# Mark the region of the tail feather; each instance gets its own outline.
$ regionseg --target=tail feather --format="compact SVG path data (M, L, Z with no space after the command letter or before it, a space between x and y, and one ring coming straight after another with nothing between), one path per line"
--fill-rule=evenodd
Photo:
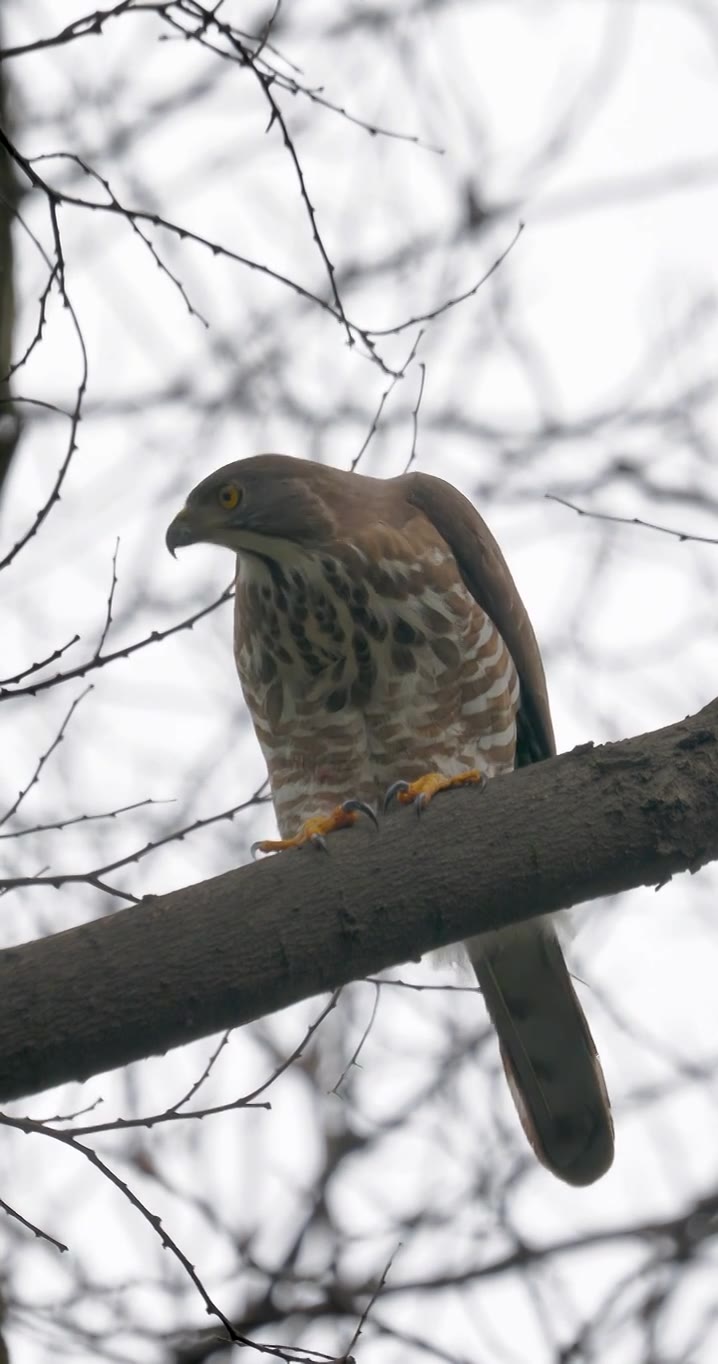
M554 928L543 923L472 940L466 945L491 1018L498 1035L506 1077L526 1135L540 1161L559 1178L573 1185L586 1185L598 1179L611 1166L614 1151L613 1125L604 1077L590 1030L572 983Z

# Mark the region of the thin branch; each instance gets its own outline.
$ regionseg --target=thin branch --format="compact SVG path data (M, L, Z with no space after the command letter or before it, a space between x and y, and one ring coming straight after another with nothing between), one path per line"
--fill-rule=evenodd
M67 449L56 474L54 483L45 501L38 510L28 528L0 562L0 570L9 566L26 545L37 533L55 504L59 501L61 489L77 446L77 435L88 378L88 359L83 333L76 313L67 292L65 276L65 264L58 215L59 196L43 182L34 170L30 161L23 157L10 141L4 131L0 127L0 145L18 166L34 187L42 190L46 194L55 248L55 261L53 265L36 238L32 237L48 266L57 280L63 304L69 315L78 344L81 358L81 371L74 404L69 416L70 428Z
M410 469L416 458L417 453L418 423L419 412L424 390L426 371L426 365L422 361L419 366L421 376L416 403L412 411L412 427L413 431L411 451L403 473L407 473Z
M447 300L433 309L412 317L401 323L384 329L369 329L368 334L372 339L399 334L410 327L432 321L475 296L478 292L500 267L515 247L524 229L524 223L520 221L511 241L477 282L467 290Z
M51 267L48 280L39 299L39 313L36 329L25 350L21 357L11 365L7 373L0 381L6 383L26 364L33 352L41 341L45 327L47 316L47 303L58 273L57 261Z
M228 1335L228 1340L276 1357L283 1357L280 1348L255 1342L237 1332L228 1318L210 1296L194 1266L164 1227L158 1215L152 1213L125 1181L88 1146L80 1142L72 1133L51 1128L27 1119L18 1119L0 1113L0 1124L31 1134L43 1135L59 1142L80 1154L111 1183L115 1186L157 1234L164 1248L169 1250L191 1281L201 1297L209 1314L218 1318ZM303 1354L292 1357L303 1362L307 1356Z
M155 840L149 841L141 847L103 866L82 873L68 873L4 878L0 880L0 890L13 890L28 886L46 885L56 889L69 884L87 883L112 895L130 900L134 903L140 903L138 898L125 891L108 886L100 879L110 873L136 863L167 844L182 841L191 834L225 820L232 821L236 815L269 799L265 793L266 779L250 798L215 815L198 819Z
M214 256L221 256L255 271L290 289L298 296L327 312L344 327L350 346L360 340L369 358L391 377L398 373L377 352L375 339L399 334L410 327L433 320L474 296L508 256L523 230L523 223L519 224L513 239L482 277L468 290L447 300L428 312L383 329L361 327L346 316L337 288L334 269L317 228L314 210L307 192L297 155L271 90L272 78L256 72L274 115L270 122L278 121L296 169L314 237L331 281L332 300L324 298L263 263L237 253L219 243L168 220L155 212L125 207L113 193L108 202L97 201L51 188L34 169L35 161L57 159L78 162L73 153L55 153L31 160L25 159L0 129L0 143L30 178L33 186L47 195L58 255L60 279L64 279L59 230L57 223L57 205L64 204L123 217L132 224L147 222L183 240L191 241L210 250ZM165 9L165 7L144 5L143 9ZM87 167L87 174L97 174ZM103 177L95 176L105 185Z
M348 343L351 348L355 342L353 332L346 317L337 284L334 266L329 256L318 226L315 209L310 199L302 167L287 125L281 110L271 91L271 80L256 73L270 109L270 119L267 132L276 121L281 131L283 141L294 168L299 187L300 195L304 203L311 229L312 235L326 270L336 311L344 327Z
M182 1112L178 1111L198 1090L207 1078L220 1053L228 1041L231 1030L227 1030L211 1057L199 1079L181 1100L162 1113L135 1119L120 1119L71 1129L73 1136L84 1135L142 1127L148 1128L169 1122L200 1119L242 1108L271 1109L271 1102L259 1100L259 1096L266 1092L276 1081L285 1072L302 1057L307 1047L324 1020L335 1008L341 993L341 988L334 992L313 1023L309 1026L297 1047L279 1064L265 1081L251 1092L232 1101L203 1109Z
M263 59L261 63L264 75L275 85L294 97L304 98L319 107L340 117L365 131L372 137L380 137L405 142L436 155L444 155L444 149L426 142L418 136L389 129L352 114L346 108L330 100L324 93L324 87L310 87ZM259 47L251 53L244 44L256 40L236 27L218 22L214 11L210 12L198 5L185 4L184 8L202 15L202 27L198 30L190 30L177 25L184 36L191 38L216 56L253 69L258 76L257 67L266 45L266 35L260 35ZM205 35L210 23L225 37L234 51L227 51L210 42ZM280 5L276 5L270 24L274 22ZM281 58L294 72L298 70L285 58Z
M120 542L119 537L115 541L115 546L112 558L112 571L111 582L107 602L105 620L97 647L94 656L96 658L101 655L103 647L106 641L112 622L112 611L114 600L114 596L117 584L117 560Z
M333 991L332 995L315 1020L308 1028L300 1043L294 1050L272 1073L269 1078L247 1096L247 1100L253 1100L263 1093L292 1065L301 1058L309 1043L329 1013L333 1011L337 1004L342 991L342 986Z
M392 1253L385 1266L378 1283L371 1296L360 1318L347 1350L347 1360L351 1359L353 1350L359 1339L370 1313L386 1284L388 1275L390 1271L397 1253L401 1248L401 1241Z
M10 1217L16 1220L26 1228L32 1232L36 1238L41 1239L55 1246L60 1252L64 1252L68 1251L68 1246L36 1226L14 1209L0 1197L0 1208Z
M257 39L258 45L253 54L255 61L259 59L266 46L269 50L273 50L272 46L269 42L271 32L279 17L282 3L282 0L275 0L274 7L263 27Z
M351 1068L357 1065L359 1056L369 1036L374 1024L378 1011L380 996L380 989L376 983L372 1009L365 1029L350 1059L330 1092L337 1095L340 1088Z
M15 406L22 404L29 406L36 407L40 409L69 419L72 414L67 410L52 402L21 394L13 394L12 396L0 397L0 404L11 404Z
M74 825L108 819L114 819L123 814L151 806L173 804L173 799L159 800L152 798L147 798L112 810L93 814L83 814L62 820L41 824L4 833L0 833L0 840L14 839L35 834L54 831L61 831Z
M77 165L85 175L97 182L107 194L109 200L123 216L126 216L131 229L148 250L159 270L168 278L178 291L190 315L200 321L205 328L209 328L209 322L192 304L181 281L164 262L146 233L142 230L132 216L126 215L116 198L109 182L77 154L66 152L41 154L31 160L33 165L46 160L54 160L60 157Z
M44 1125L54 1123L75 1121L78 1118L92 1112L104 1103L104 1098L98 1097L91 1103L80 1109L68 1114L58 1114L49 1118L41 1119L35 1119Z
M0 680L0 687L4 687L14 685L36 672L56 661L70 648L81 639L77 634L65 644L54 651L44 659L33 663L14 676Z
M347 320L337 285L335 271L318 226L315 208L310 198L304 173L284 115L272 92L272 85L277 81L277 73L272 69L264 71L234 30L217 18L216 14L188 0L181 7L185 12L199 16L205 28L210 24L224 36L236 53L241 64L251 70L261 89L270 111L269 122L265 131L269 132L275 123L280 129L284 145L291 161L298 184L300 196L305 208L313 238L326 271L337 317L344 326L349 346L353 346L355 341L352 329ZM165 10L164 17L165 21L187 33Z
M445 156L445 148L427 142L417 135L402 132L372 123L348 111L345 106L339 105L328 99L321 90L305 87L285 75L282 82L290 92L302 95L321 108L339 115L345 120L366 131L372 137L380 137L412 144L422 150L438 156Z
M192 1085L188 1091L167 1110L168 1113L175 1113L193 1098L208 1078L219 1056L229 1042L232 1030L228 1028L210 1056L200 1076Z
M32 789L38 782L44 767L48 760L64 738L68 726L77 708L92 689L91 684L73 701L55 737L49 747L41 756L30 779L24 788L20 790L14 802L0 819L0 827L9 821L16 813Z
M649 522L637 517L627 517L585 509L556 494L546 493L544 497L565 507L575 512L582 517L620 524L636 526L649 529L675 538L680 542L693 542L711 544L718 544L718 537L703 536L678 530L654 523Z
M424 334L423 329L418 332L410 351L401 369L394 373L387 387L382 394L367 435L357 454L352 460L350 466L350 473L355 471L378 429L384 408L387 401L400 379L404 378L407 370L416 355L418 347Z
M165 1110L156 1114L146 1115L132 1119L120 1118L100 1123L77 1126L67 1129L73 1136L80 1136L123 1131L141 1128L150 1129L167 1123L200 1120L213 1116L245 1108L271 1110L272 1105L269 1101L253 1102L242 1097L225 1103L207 1107L203 1109L178 1112L174 1110Z
M53 47L62 46L84 37L99 35L107 21L124 13L139 14L154 12L162 19L168 19L169 3L137 4L135 0L123 0L108 10L97 10L74 21L52 37L0 50L0 60L6 60ZM276 84L291 94L304 98L366 131L372 137L380 136L409 143L437 155L444 155L444 149L426 142L418 136L379 126L351 113L344 107L333 102L319 89L307 86L286 73L273 67L265 61L263 65ZM232 54L214 47L203 37L210 23L234 43L239 42L242 49L241 60L246 64L249 57L253 63L259 63L266 49L277 53L268 40L281 7L281 0L276 0L274 9L258 37L254 38L229 25L220 24L216 18L216 11L197 5L184 5L185 11L201 18L202 28L196 31L179 28L185 37L190 37L217 55L231 58ZM253 53L245 48L242 39L259 43ZM286 66L297 71L287 59L283 57Z
M110 885L105 882L97 875L90 874L83 878L86 884L97 890L114 898L125 901L129 904L138 905L142 903L142 899L125 890ZM7 889L13 889L13 887L7 887Z
M234 596L234 583L232 582L214 601L178 623L161 631L154 630L146 637L141 640L105 655L97 654L85 663L63 673L56 674L49 678L23 687L17 687L11 690L0 685L0 702L27 695L33 695L76 678L84 677L90 672L106 666L120 659L127 659L139 650L158 643L185 629L192 629L195 624L215 611Z
M395 373L378 354L370 332L347 319L343 312L338 310L336 304L319 296L292 279L262 263L233 251L219 243L168 220L153 211L126 208L115 196L107 203L53 189L36 172L31 161L24 158L0 128L0 144L25 172L33 185L47 196L57 245L59 241L56 212L58 203L123 217L130 222L147 222L183 240L191 241L209 250L214 255L233 261L291 289L297 296L319 307L344 325L353 340L359 339L365 347L368 355L387 374ZM42 159L75 160L74 155L70 153L45 154ZM63 262L60 256L60 278L63 278ZM83 396L86 380L82 388Z
M367 982L381 987L385 986L394 987L416 992L449 992L481 994L481 988L477 985L465 985L418 983L404 981L400 978L379 978L372 976L366 976Z
M138 12L134 0L121 0L118 4L107 10L97 10L72 22L57 34L49 38L37 38L28 43L0 50L0 61L63 45L83 36L100 34L104 23L126 11Z

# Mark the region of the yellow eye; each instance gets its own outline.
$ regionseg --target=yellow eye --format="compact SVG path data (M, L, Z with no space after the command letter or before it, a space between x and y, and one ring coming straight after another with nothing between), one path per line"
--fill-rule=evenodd
M222 507L226 510L231 511L238 505L241 499L241 493L237 486L233 484L225 484L219 490L218 495L218 499Z

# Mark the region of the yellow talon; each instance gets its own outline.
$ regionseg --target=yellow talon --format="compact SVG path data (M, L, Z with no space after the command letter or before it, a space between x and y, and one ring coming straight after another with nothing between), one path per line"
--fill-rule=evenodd
M252 845L252 857L258 852L267 853L280 851L301 846L309 842L320 848L327 849L324 841L325 835L354 824L360 814L366 815L378 828L378 822L374 811L364 802L355 799L351 799L338 806L328 815L312 817L304 823L298 833L291 838L274 840L262 840Z
M451 777L435 772L426 773L412 782L398 781L392 784L387 791L384 800L384 812L395 797L402 804L416 803L418 813L422 812L438 792L456 787L473 784L482 785L485 779L482 773L476 768Z

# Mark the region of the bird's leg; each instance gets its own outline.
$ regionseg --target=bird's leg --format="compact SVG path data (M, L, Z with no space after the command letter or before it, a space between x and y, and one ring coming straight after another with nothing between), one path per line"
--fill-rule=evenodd
M386 813L391 803L396 798L400 804L414 804L419 816L438 792L466 785L476 784L483 787L485 776L475 768L451 777L434 772L427 773L411 782L399 780L391 784L385 794L383 804L383 812Z
M325 835L354 824L360 815L366 815L378 829L378 821L374 810L366 803L357 799L348 799L327 815L313 817L306 821L296 835L291 838L274 840L263 840L253 844L251 850L253 858L257 852L268 853L301 846L309 842L326 852Z

